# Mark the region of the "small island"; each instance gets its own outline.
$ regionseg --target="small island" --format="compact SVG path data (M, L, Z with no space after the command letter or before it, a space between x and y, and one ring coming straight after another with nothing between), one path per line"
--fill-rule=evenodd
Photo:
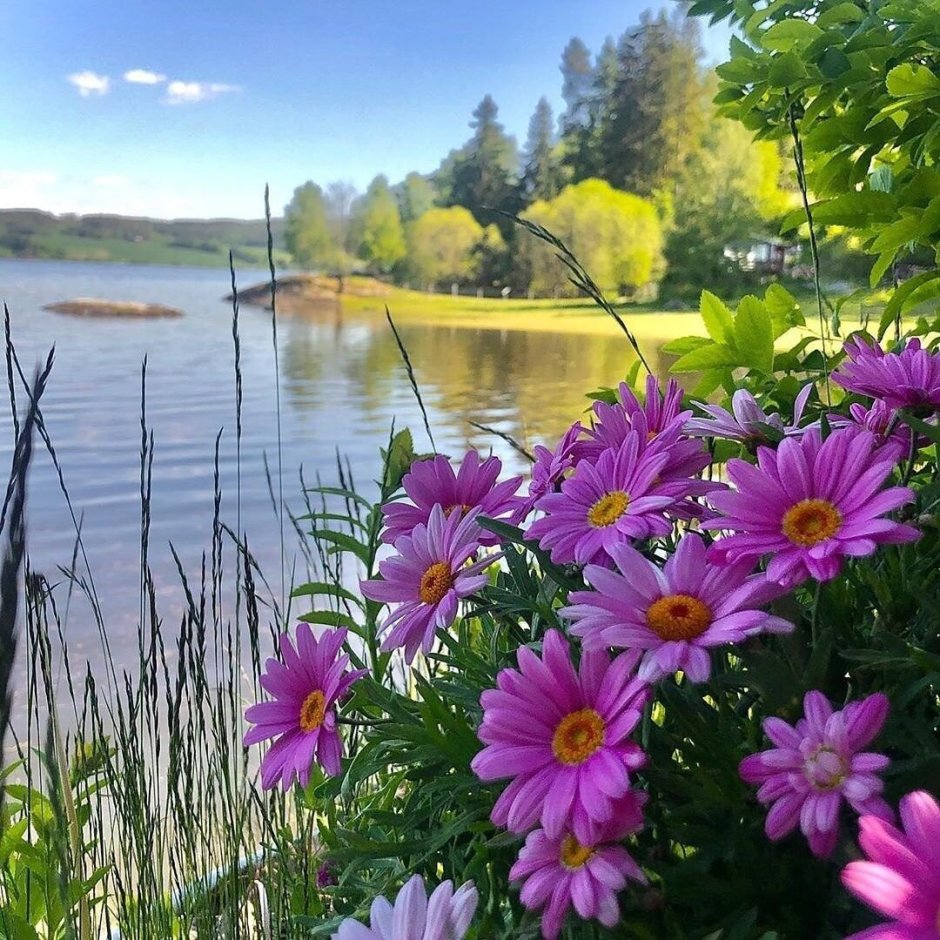
M342 296L371 297L387 296L390 292L390 286L375 278L360 275L338 276L307 274L294 274L277 278L277 297L278 307L288 312L327 301L335 301ZM238 301L247 305L271 308L271 291L270 280L238 290ZM232 294L227 294L225 300L232 300Z
M74 316L89 317L156 318L179 317L184 314L181 310L163 305L126 301L116 301L92 298L80 298L72 300L46 304L43 309Z

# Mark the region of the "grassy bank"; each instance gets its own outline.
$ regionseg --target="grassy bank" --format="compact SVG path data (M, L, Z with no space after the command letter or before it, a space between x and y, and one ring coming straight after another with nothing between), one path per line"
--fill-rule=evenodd
M505 299L447 295L392 288L384 298L347 296L342 299L342 311L357 314L383 314L386 303L397 322L472 329L489 329L619 336L621 330L612 318L588 299ZM640 341L666 342L682 336L706 334L699 311L665 310L654 305L622 304L616 309ZM842 311L845 332L857 328L862 310L877 321L881 309L880 298L873 293L862 300L847 302ZM795 294L808 321L816 322L816 297L808 290L797 290Z

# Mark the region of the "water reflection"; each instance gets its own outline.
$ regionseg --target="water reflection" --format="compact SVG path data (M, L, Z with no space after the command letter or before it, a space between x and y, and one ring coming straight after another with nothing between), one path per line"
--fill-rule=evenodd
M398 327L413 363L425 401L442 414L455 437L465 446L487 446L493 440L471 426L470 421L491 425L521 441L551 440L588 408L587 391L620 381L636 359L623 337L456 327L403 323ZM337 305L323 305L282 320L282 370L285 390L293 407L313 410L324 407L323 392L339 378L371 419L388 420L390 395L406 381L399 351L383 317L367 314L343 314ZM644 351L655 367L666 369L669 363L657 346Z

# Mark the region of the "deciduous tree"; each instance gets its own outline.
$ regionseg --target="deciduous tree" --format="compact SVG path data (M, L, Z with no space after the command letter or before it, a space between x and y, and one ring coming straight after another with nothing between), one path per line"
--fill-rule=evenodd
M371 183L363 199L360 211L361 216L361 232L357 254L382 273L388 273L404 258L407 252L404 230L400 216L397 202L389 187L387 178L380 174Z
M336 247L330 228L326 201L321 188L310 180L295 189L292 200L285 208L285 243L296 264L307 269L328 265L335 253Z
M566 187L553 201L537 201L524 212L524 217L538 223L563 240L603 290L614 293L633 293L657 281L663 274L663 236L656 210L649 201L635 195L616 190L603 180L589 179ZM548 245L528 235L520 240L520 258L527 266L532 290L541 293L563 293L571 291L565 268Z
M478 260L475 249L483 237L484 231L467 208L459 206L430 209L408 227L409 254L408 259L409 272L422 284L433 284L470 280L475 273Z

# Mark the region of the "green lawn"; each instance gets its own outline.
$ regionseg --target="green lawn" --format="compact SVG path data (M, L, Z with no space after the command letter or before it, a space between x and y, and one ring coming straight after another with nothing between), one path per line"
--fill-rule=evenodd
M398 323L418 322L460 328L537 331L620 336L620 328L610 315L588 300L580 299L557 300L499 299L435 294L392 288L385 298L345 296L342 301L343 310L353 313L374 313L384 315L385 303ZM640 341L665 342L686 335L705 335L704 326L698 311L675 311L658 309L653 305L624 304L617 308L627 325ZM818 322L815 294L805 288L795 292L809 326L814 328ZM858 300L846 304L842 312L843 335L858 327L861 304ZM880 310L880 297L873 294L865 299L865 307L876 323Z

